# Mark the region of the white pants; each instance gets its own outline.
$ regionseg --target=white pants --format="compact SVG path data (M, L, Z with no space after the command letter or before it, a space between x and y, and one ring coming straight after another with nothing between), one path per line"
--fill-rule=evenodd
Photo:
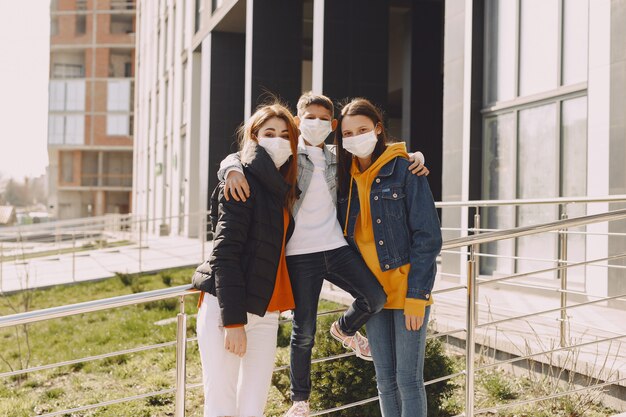
M247 340L246 354L242 358L224 349L224 330L221 326L220 311L217 298L206 293L197 317L197 333L202 365L205 403L204 404L204 417L236 416L241 417L262 417L267 400L275 359L279 312L266 313L265 317L248 314L248 323L245 327Z

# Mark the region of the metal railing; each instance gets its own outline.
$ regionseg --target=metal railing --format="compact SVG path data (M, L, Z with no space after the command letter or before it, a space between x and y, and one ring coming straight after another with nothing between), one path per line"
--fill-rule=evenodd
M95 250L105 251L108 257L117 254L129 268L125 271L106 271L102 265L97 265L103 275L96 278L112 277L117 272L141 273L159 268L144 261L146 251L151 250L150 243L160 236L181 236L181 230L191 238L180 240L167 246L167 252L160 254L160 258L170 258L175 260L184 254L185 262L178 261L174 267L186 266L201 263L205 260L207 245L208 211L160 217L146 217L129 214L116 214L0 228L0 292L9 292L30 288L31 282L18 278L23 267L25 271L31 264L36 262L65 261L71 262L71 282L80 281L87 270L81 269L78 258L82 256L91 257ZM58 273L57 269L39 268L39 281L54 281L49 275ZM135 265L128 264L128 251L117 252L120 247L133 250L137 261ZM94 279L92 269L88 268L90 279ZM15 281L10 285L2 285L10 280ZM13 275L8 274L6 270L11 268Z
M487 243L545 233L558 233L560 239L567 239L567 230L574 227L626 219L626 209L610 212L560 220L548 223L489 232L448 240L443 244L442 252L468 248L467 262L467 284L436 290L432 294L442 294L462 290L467 290L466 320L465 327L431 335L427 338L447 337L459 333L465 334L465 370L427 382L426 385L465 376L465 416L469 417L506 408L555 398L624 382L626 377L622 377L590 386L552 394L543 397L479 409L475 405L475 377L476 373L492 367L530 359L539 356L624 339L625 333L567 346L567 328L563 325L567 320L567 311L612 300L626 298L626 294L609 297L602 297L572 305L567 304L567 270L576 266L600 263L626 257L626 253L573 263L567 261L566 241L561 243L557 266L536 271L513 274L508 276L485 279L478 278L477 260L480 255L479 245ZM185 394L188 389L199 388L201 384L186 384L186 345L196 338L187 338L187 326L184 306L185 296L195 293L188 284L177 287L63 306L0 317L0 328L15 326L86 313L178 297L180 310L177 316L177 329L175 341L140 347L20 370L0 374L0 378L7 377L130 353L176 346L176 378L174 388L146 393L49 413L43 416L56 416L168 393L175 393L175 417L185 416ZM560 307L479 323L477 319L478 299L478 287L540 273L547 271L557 271L561 280L560 297L561 303ZM517 320L523 320L553 312L560 313L559 347L523 355L493 363L476 366L477 332L487 327ZM315 411L312 416L324 415L336 411L366 404L378 400L374 397L331 409ZM348 353L313 360L319 362L342 359L354 354ZM466 202L465 206L474 206L477 202ZM279 366L276 371L286 369ZM480 217L475 222L480 225Z

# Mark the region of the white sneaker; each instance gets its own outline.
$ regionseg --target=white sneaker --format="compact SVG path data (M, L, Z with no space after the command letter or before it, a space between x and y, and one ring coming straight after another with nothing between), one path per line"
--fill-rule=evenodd
M284 417L309 417L310 413L309 401L295 401L292 406L287 412Z
M330 328L330 332L331 336L342 343L345 348L353 350L358 358L368 361L373 361L368 339L362 335L357 331L354 336L345 335L340 329L338 321L335 321Z

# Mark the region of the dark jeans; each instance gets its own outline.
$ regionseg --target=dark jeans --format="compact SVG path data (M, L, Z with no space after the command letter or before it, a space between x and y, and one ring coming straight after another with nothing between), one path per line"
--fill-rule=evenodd
M426 336L430 310L429 305L426 309L423 325L418 331L407 331L405 322L404 311L399 309L385 309L372 317L367 324L367 334L374 362L382 417L427 417L427 401L423 376Z
M340 330L351 336L366 323L370 317L380 311L386 302L386 295L381 285L366 265L360 255L347 245L336 249L309 254L288 256L287 263L296 307L294 313L291 340L291 363L290 370L292 401L301 401L308 400L311 389L310 369L311 365L311 356L316 330L316 320L319 297L324 279L330 282L351 294L356 299L339 320Z

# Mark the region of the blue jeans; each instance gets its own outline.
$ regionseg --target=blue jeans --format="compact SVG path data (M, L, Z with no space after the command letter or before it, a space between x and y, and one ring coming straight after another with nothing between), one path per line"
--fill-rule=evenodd
M311 366L311 354L315 339L318 301L324 279L330 282L351 294L356 299L339 320L339 326L344 333L352 335L366 323L371 316L382 310L386 301L386 295L381 285L365 264L361 256L347 245L333 250L308 254L288 256L287 262L295 303L291 341L290 362L291 396L293 401L301 401L308 400L311 389L310 370Z
M367 324L367 334L374 361L382 417L427 417L427 403L423 375L427 328L430 311L430 305L425 310L424 323L418 331L407 331L405 323L404 311L399 309L385 309L370 318Z

